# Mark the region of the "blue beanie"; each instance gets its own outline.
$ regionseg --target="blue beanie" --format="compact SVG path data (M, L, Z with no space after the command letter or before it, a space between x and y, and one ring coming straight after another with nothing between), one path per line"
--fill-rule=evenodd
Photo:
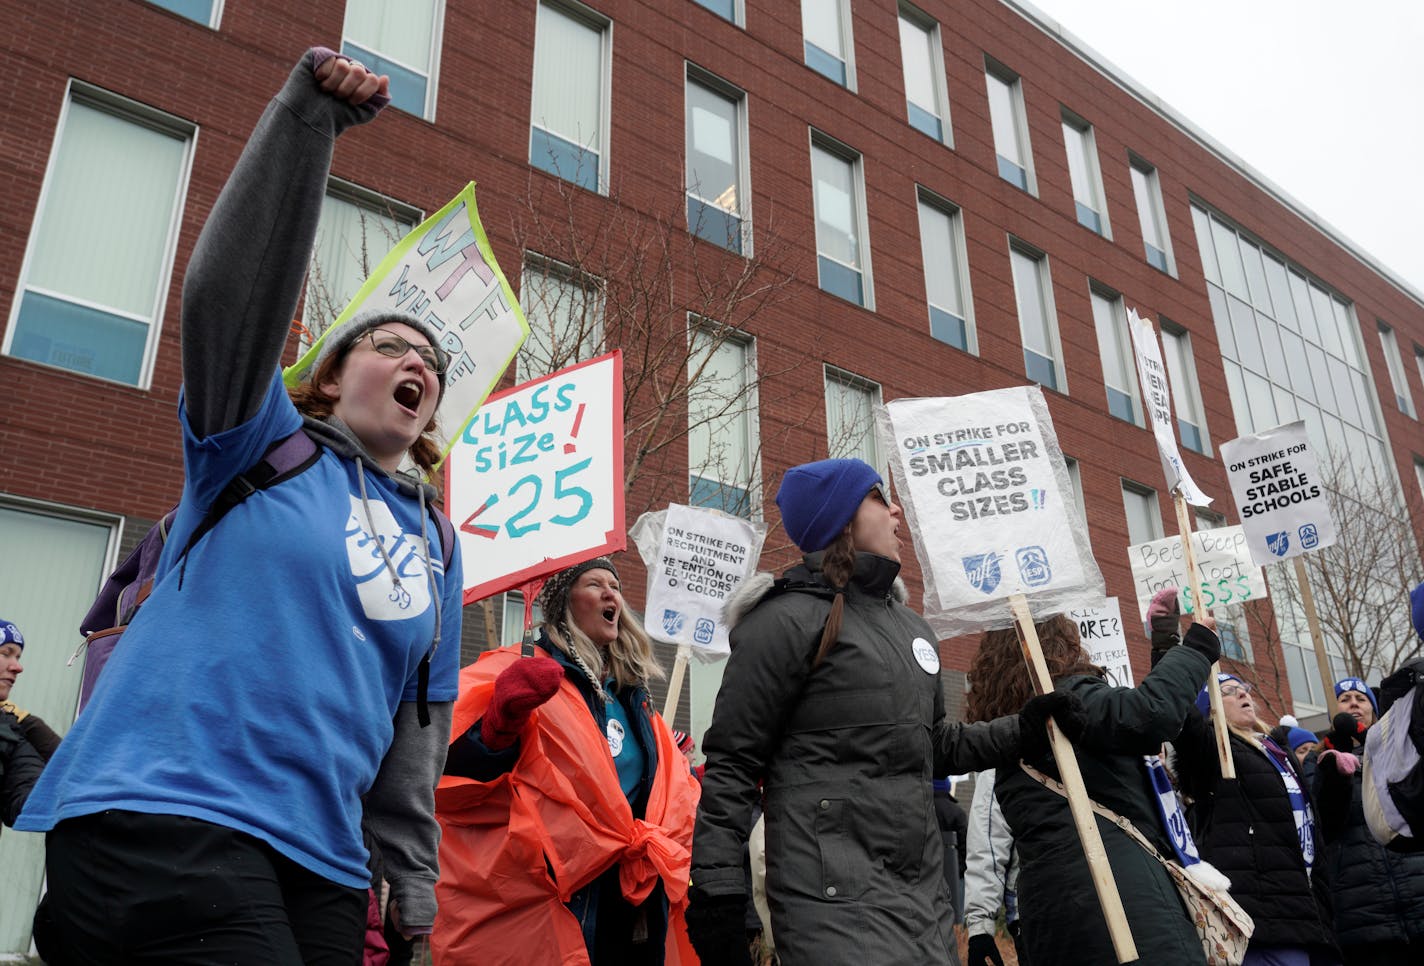
M1378 703L1375 694L1363 679L1352 677L1339 680L1334 687L1334 693L1337 700L1344 691L1355 691L1366 695L1372 706L1375 716L1378 717L1379 713Z
M1210 715L1210 700L1208 688L1204 685L1196 699L1196 706L1203 715ZM1220 671L1217 675L1218 686L1232 680L1245 685L1244 681L1236 675Z
M0 619L0 646L12 643L17 645L23 651L25 642L22 634L17 626L11 622Z
M865 497L874 486L884 483L876 470L860 459L828 459L792 467L786 472L775 499L788 535L805 554L824 549L835 540L852 520Z
M1424 583L1421 583L1410 592L1412 623L1417 634L1424 640Z
M1291 750L1294 751L1303 744L1320 741L1316 734L1306 729L1298 727L1294 727L1288 730L1287 738L1287 742Z

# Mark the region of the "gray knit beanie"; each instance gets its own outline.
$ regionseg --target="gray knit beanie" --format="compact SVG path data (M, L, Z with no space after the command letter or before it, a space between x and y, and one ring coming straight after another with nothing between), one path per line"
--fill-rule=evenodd
M327 335L314 363L303 378L310 378L328 358L342 356L367 332L383 324L398 323L406 325L425 335L431 345L436 347L443 357L447 354L439 348L440 334L431 324L410 314L394 310L372 309L360 312ZM448 372L448 364L444 372L437 373L441 398L445 391Z

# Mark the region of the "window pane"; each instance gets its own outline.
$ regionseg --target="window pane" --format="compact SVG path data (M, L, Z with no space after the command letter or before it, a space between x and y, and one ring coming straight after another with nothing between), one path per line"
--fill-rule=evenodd
M687 190L700 199L733 214L739 213L738 182L738 160L740 156L737 101L690 80L687 85Z
M1168 372L1169 385L1179 421L1187 423L1199 430L1204 425L1199 398L1195 367L1188 335L1163 329L1161 333L1164 352L1164 362ZM1190 448L1203 453L1203 448L1199 445Z
M933 49L936 33L907 19L902 15L898 18L904 79L911 120L915 120L915 108L927 115L935 122L936 128L931 136L940 138L940 86L938 82Z
M1243 299L1249 299L1244 268L1242 263L1239 242L1235 232L1213 219L1211 225L1213 239L1224 288L1231 294Z
M1098 193L1093 175L1090 155L1091 145L1086 131L1067 121L1062 121L1062 128L1067 150L1067 158L1073 195L1075 201L1095 211L1099 209Z
M342 53L361 62L376 74L386 74L389 79L388 92L393 106L418 116L425 116L429 79L425 70L416 70L405 66L399 62L376 51L349 40L342 43Z
M1139 490L1123 485L1122 493L1128 529L1129 545L1135 545L1162 538L1162 528L1155 492Z
M413 226L413 221L398 218L388 211L379 211L330 194L324 197L304 306L303 322L314 336L321 331L344 310L370 273Z
M436 12L436 0L403 0L399 4L384 0L347 0L344 36L368 50L378 52L410 68L428 74L431 66L431 51Z
M597 183L598 155L601 151L600 122L603 75L603 31L572 17L547 3L541 3L538 9L531 120L535 127L554 135L566 144L592 153L592 158L574 156L585 166L591 166ZM537 144L531 152L531 162L547 170L551 159L563 161L556 173L573 181L580 165L569 166L569 159L559 158L561 144Z
M1141 424L1140 411L1137 402L1135 363L1126 345L1126 321L1120 307L1120 300L1107 298L1093 291L1091 301L1097 338L1110 405L1113 414L1130 422Z
M823 52L842 62L846 59L843 44L841 0L801 0L801 8L804 40L808 43L813 44Z
M212 23L214 0L149 0L157 5L202 24L208 25Z
M1130 171L1136 205L1138 210L1140 226L1145 244L1159 250L1165 250L1164 235L1159 222L1157 192L1155 172L1145 172L1132 164Z
M735 21L735 4L734 0L694 0L700 5L708 9L730 21Z
M1017 99L1014 86L992 73L987 73L986 77L992 129L996 154L1019 168L1025 168L1025 160L1020 143L1017 122Z
M858 188L854 164L813 144L812 151L812 165L819 273L821 288L859 304L865 304L862 273L863 269L860 243Z
M958 218L921 200L918 207L923 266L926 280L927 299L930 305L932 336L967 350L966 315L961 287Z
M517 354L517 379L522 382L569 366L600 354L603 346L602 302L595 284L580 285L541 259L526 263L521 279L520 300L529 325L529 336Z
M689 433L690 503L700 506L712 506L743 516L751 515L750 492L753 470L753 395L749 381L749 345L716 336L701 327L692 332L692 356L688 375L693 381L688 393Z
M1205 211L1193 205L1191 211L1204 273L1208 281L1221 285L1221 274L1215 252L1209 217Z
M875 385L852 380L833 374L828 374L826 380L827 425L829 455L834 458L859 458L875 468L881 465L875 436L874 409L878 394Z

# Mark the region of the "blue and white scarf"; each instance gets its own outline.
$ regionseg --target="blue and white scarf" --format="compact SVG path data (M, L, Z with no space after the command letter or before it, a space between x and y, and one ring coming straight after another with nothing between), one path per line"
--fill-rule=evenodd
M1146 755L1143 760L1155 794L1155 798L1162 824L1179 863L1188 870L1202 861L1187 823L1180 800L1158 755Z
M1296 771L1289 760L1289 755L1268 736L1260 735L1261 742L1267 757L1280 773L1294 817L1300 847L1308 875L1312 872L1315 855L1315 821L1312 809L1300 785Z

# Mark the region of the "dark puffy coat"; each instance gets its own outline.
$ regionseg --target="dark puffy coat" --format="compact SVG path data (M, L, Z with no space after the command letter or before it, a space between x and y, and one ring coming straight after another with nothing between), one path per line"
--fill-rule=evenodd
M705 743L707 766L693 844L692 871L694 898L743 894L743 844L759 779L765 779L767 890L778 953L784 966L932 966L957 962L950 923L951 904L942 872L944 849L930 794L933 776L1005 765L1018 757L1018 717L965 726L947 721L932 630L891 593L900 566L884 558L861 553L846 595L842 632L814 674L810 667L833 597L819 576L819 554L787 574L803 590L774 590L765 574L748 583L730 608L732 650Z
M1358 769L1353 776L1341 776L1329 764L1317 766L1315 788L1320 807L1320 823L1326 843L1324 865L1334 902L1336 934L1347 959L1360 945L1407 942L1421 946L1420 959L1424 959L1424 853L1399 853L1384 848L1372 836L1365 821L1362 803L1362 774Z
M1322 861L1324 852L1318 815L1315 830L1315 859L1313 875L1308 877L1293 813L1280 773L1264 752L1234 732L1230 738L1237 779L1221 781L1213 726L1193 708L1175 745L1181 790L1194 801L1187 812L1201 855L1231 880L1230 894L1255 921L1251 946L1283 945L1323 951L1335 949L1329 890ZM1309 790L1296 774L1309 801ZM1284 755L1294 769L1294 758L1288 753Z
M45 761L23 736L11 717L0 719L0 819L6 825L11 825L19 814L44 767Z
M1057 682L1058 689L1078 693L1088 714L1088 725L1075 748L1088 795L1095 801L1129 819L1165 857L1173 854L1161 822L1143 759L1176 734L1210 668L1205 655L1186 647L1173 647L1136 688L1113 687L1099 677L1075 676ZM1117 961L1066 799L1030 778L1016 765L998 773L994 791L1014 838L1019 860L1018 897L1022 939L1032 963L1113 964ZM1172 881L1161 864L1118 828L1099 816L1097 823L1141 962L1158 966L1202 966L1204 958L1199 940ZM1031 762L1041 770L1058 777L1051 760Z

